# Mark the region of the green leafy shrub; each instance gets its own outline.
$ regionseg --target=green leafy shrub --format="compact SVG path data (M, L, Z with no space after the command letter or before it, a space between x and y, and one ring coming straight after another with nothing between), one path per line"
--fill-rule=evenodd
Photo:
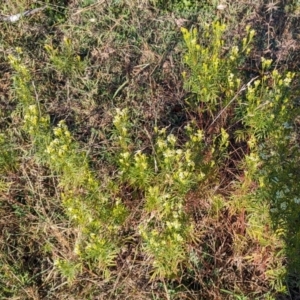
M226 29L226 25L217 21L209 25L208 23L200 36L196 28L189 30L182 28L183 37L187 48L187 52L184 57L184 61L189 68L188 73L184 72L183 75L186 89L196 95L189 102L190 104L197 105L200 103L205 103L203 109L212 112L221 107L225 107L236 94L241 86L241 80L240 75L237 70L238 65L242 62L251 49L251 43L255 33L250 27L246 27L247 37L244 38L241 46L235 45L231 47L227 53L224 53L224 41L223 36Z
M244 76L239 70L238 66L249 52L255 32L248 27L246 29L246 36L242 41L241 45L234 45L225 51L223 37L226 26L217 22L211 26L207 26L201 36L200 42L198 32L195 28L189 31L183 27L182 31L187 48L185 56L185 62L188 67L188 71L183 73L186 88L194 94L187 102L203 116L203 112L209 112L211 120L208 124L213 125L218 118L222 118L221 126L230 126L231 119L242 123L240 128L231 131L231 135L236 137L236 141L246 141L248 148L243 160L244 179L234 192L231 200L225 204L232 212L242 208L246 210L248 223L247 234L250 238L259 242L262 247L272 247L277 259L269 263L265 273L273 288L278 292L285 292L284 279L286 272L284 265L284 252L273 247L274 243L281 245L282 230L293 232L292 239L289 235L285 237L287 244L292 246L291 254L288 246L286 252L290 257L291 261L295 260L299 242L296 223L299 213L298 199L299 191L296 176L295 166L299 162L298 147L293 139L293 121L297 112L294 108L292 100L289 94L291 84L294 74L288 72L282 76L277 69L270 70L273 61L262 58L262 65L261 76L252 79L246 84L242 85ZM224 157L219 150L213 150L216 156L220 166L225 163ZM271 227L275 225L275 231L264 230L267 223ZM254 181L260 187L253 191ZM220 135L226 128L219 127ZM231 105L230 114L226 111Z
M67 214L81 232L80 239L74 244L74 253L78 258L74 261L57 260L57 266L68 279L72 281L80 269L79 266L84 262L89 262L107 276L109 275L108 267L112 265L114 259L118 252L119 246L117 236L119 230L126 217L126 210L123 204L109 190L109 183L101 185L90 169L86 153L80 149L63 121L58 124L51 134L50 119L31 95L30 80L30 74L19 58L11 56L10 61L16 72L14 79L14 85L17 97L20 103L23 119L23 130L30 138L33 153L39 162L49 167L51 171L59 176L59 185L61 192L61 198Z
M295 74L288 72L282 76L276 69L268 71L272 64L271 60L262 59L262 63L263 75L261 80L256 80L250 88L249 86L246 96L247 98L246 111L243 121L246 127L246 131L249 137L248 143L252 153L252 157L248 156L247 157L251 172L259 183L260 187L257 192L257 197L269 205L271 213L274 229L277 230L286 242L286 253L288 257L291 270L298 271L299 261L297 253L300 249L298 224L300 208L299 202L298 168L300 156L299 153L299 146L295 139L296 135L294 125L294 121L300 110L294 105L291 93L291 84ZM285 235L281 234L285 231Z
M121 178L124 183L128 182L133 188L142 190L145 197L144 212L143 220L139 226L139 233L143 239L145 252L151 257L154 270L153 274L153 278L157 277L162 278L177 275L180 264L186 260L186 244L191 238L192 232L192 228L183 209L183 203L185 194L198 182L202 180L206 176L201 171L200 164L196 164L197 156L201 154L203 134L200 130L192 129L192 125L186 126L186 132L188 136L188 140L182 148L175 145L177 144L176 137L172 134L166 135L166 129L155 129L157 136L154 146L153 152L149 155L144 154L141 150L133 152L128 145L132 144L132 138L129 134L130 123L127 110L117 110L114 122L116 130L115 135L120 151L117 162L119 167Z

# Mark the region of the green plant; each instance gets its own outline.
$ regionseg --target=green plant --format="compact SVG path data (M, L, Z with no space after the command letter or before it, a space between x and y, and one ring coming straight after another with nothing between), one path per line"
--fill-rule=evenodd
M80 272L82 267L82 265L78 263L74 262L65 259L63 260L59 259L54 262L55 265L59 270L63 277L67 278L67 281L71 284L72 282Z
M298 172L297 167L299 160L299 147L295 141L295 135L293 123L298 110L294 105L290 92L290 86L294 76L291 72L281 75L276 69L268 73L267 70L271 65L273 61L262 59L262 65L264 74L261 80L257 80L252 87L249 87L247 94L246 114L244 120L250 138L248 143L252 151L252 158L248 157L249 172L255 176L261 187L257 191L259 199L264 199L271 209L271 216L275 230L279 232L283 229L289 237L284 238L286 243L286 252L291 263L291 269L297 269L298 263L298 256L296 253L299 248L299 239L297 222L299 214L299 201L298 200L299 190L297 182Z
M224 53L224 43L223 36L226 29L226 25L217 21L210 25L206 23L200 42L198 41L199 37L198 30L194 28L188 31L185 27L181 29L185 43L187 47L187 52L184 57L184 61L189 68L189 71L183 73L185 88L196 96L188 100L191 105L198 106L204 110L213 113L218 109L226 107L234 98L241 86L241 80L237 71L237 67L243 60L245 56L249 53L255 32L248 27L246 29L247 37L243 38L241 46L235 45L226 53Z
M139 232L144 242L144 249L152 259L153 271L153 278L157 277L162 278L177 275L180 264L186 260L186 244L191 238L193 227L189 224L188 219L183 210L183 201L186 194L196 183L202 180L205 176L198 161L201 154L203 134L191 124L186 126L186 131L188 138L187 142L181 147L176 146L176 137L172 134L167 135L165 129L154 128L157 135L152 154L147 155L139 150L134 153L129 147L132 143L132 139L129 133L130 124L127 110L117 110L114 120L116 140L120 150L117 160L120 171L121 178L124 183L128 182L132 187L143 191L145 196L144 217L142 222L139 227Z
M294 74L288 72L284 75L279 74L278 70L269 71L273 62L262 57L262 70L260 79L255 78L241 88L242 76L238 70L238 65L250 51L251 45L255 32L248 27L246 31L247 35L242 41L241 49L234 45L224 54L222 36L226 27L217 22L212 27L211 31L207 28L202 35L205 39L198 44L198 33L196 29L189 31L183 28L182 30L187 47L185 62L189 67L189 71L183 74L185 85L196 96L191 98L190 105L196 106L202 115L206 110L211 115L213 125L221 116L223 126L227 124L229 115L224 112L231 104L236 115L235 119L242 123L243 127L235 130L234 134L238 142L247 141L248 151L244 156L244 163L243 168L245 176L242 184L237 187L235 200L225 205L232 211L237 211L237 207L246 210L248 223L247 234L252 240L257 240L262 247L271 247L275 242L280 244L279 237L275 231L265 231L265 224L274 225L278 229L283 225L280 219L292 226L287 218L291 219L291 212L287 213L289 205L293 212L298 211L298 207L290 199L297 199L298 190L295 181L295 172L292 166L298 160L297 151L298 147L293 141L293 130L292 121L296 113L289 95L290 87ZM278 259L269 263L265 270L265 274L271 283L274 290L281 293L286 291L283 283L286 270L283 266L284 262L283 251L274 249ZM214 156L220 167L226 158L226 152L222 156L222 145L219 149L213 149ZM251 190L254 182L258 182L260 187L250 197L246 194ZM220 133L227 142L229 137L221 126ZM286 168L281 165L282 158L287 162ZM236 243L243 242L238 237ZM236 249L241 249L240 245L236 244ZM279 218L275 221L274 212ZM292 216L294 221L298 212ZM271 207L277 207L272 209L271 215L269 209ZM292 244L297 244L296 237ZM245 96L240 92L246 90ZM254 253L250 258L255 259ZM236 206L235 201L241 203ZM226 143L221 141L221 145Z
M64 38L60 49L54 47L50 44L45 44L45 48L49 56L51 62L57 71L62 73L64 75L71 76L74 72L79 73L83 72L86 66L86 62L80 58L80 57L76 52L73 46L72 41L68 38Z
M33 152L40 161L48 166L50 170L59 176L60 187L62 191L61 198L67 213L71 220L79 227L82 234L82 238L76 242L76 246L74 250L80 259L71 264L67 261L60 260L57 265L65 277L72 281L76 275L83 260L91 262L91 266L97 266L107 276L109 275L108 271L108 267L112 265L115 257L118 252L118 244L117 235L118 231L125 219L126 215L126 210L123 204L116 198L114 202L110 197L114 197L106 187L101 187L93 172L90 169L86 153L80 150L64 122L62 120L53 130L53 138L50 129L49 116L44 114L31 95L31 91L29 85L30 76L27 68L23 65L19 59L11 56L10 61L16 72L14 79L16 92L20 102L24 120L24 124L23 129L30 137L33 148Z

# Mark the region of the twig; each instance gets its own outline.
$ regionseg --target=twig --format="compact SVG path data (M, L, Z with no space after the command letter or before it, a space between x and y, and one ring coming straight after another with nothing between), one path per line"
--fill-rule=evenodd
M16 22L20 20L21 18L29 16L37 13L45 9L48 6L44 6L44 7L37 8L28 10L24 12L13 15L8 16L4 16L0 15L0 21L5 22L15 23Z
M223 113L234 100L239 96L242 91L246 90L247 87L255 80L260 76L255 76L257 77L252 78L249 82L243 85L242 87L236 94L229 102L219 113L213 121L209 126L210 128L216 121Z
M90 5L84 8L79 10L74 13L73 12L73 16L81 13L88 10L93 9L97 6L100 5L104 4L106 1L107 0L103 0L101 1L100 1L96 3Z

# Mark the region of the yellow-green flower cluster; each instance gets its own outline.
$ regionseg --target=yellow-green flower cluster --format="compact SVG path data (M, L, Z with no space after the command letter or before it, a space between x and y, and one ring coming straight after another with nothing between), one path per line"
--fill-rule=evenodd
M131 154L127 151L125 152L120 153L120 157L119 160L121 172L125 172L129 169L130 165Z
M24 119L25 123L24 126L26 128L30 135L34 135L34 134L37 130L36 131L38 124L38 109L36 105L30 105L24 115Z
M23 83L27 83L30 81L31 77L28 69L21 63L21 59L18 57L11 55L10 56L9 54L8 59L10 63L19 75L18 78L20 81L21 79ZM22 52L21 48L17 48L19 49L16 49L18 54L22 54Z
M61 197L63 204L70 219L79 227L81 238L76 244L74 251L81 259L86 259L102 268L103 274L107 274L107 267L111 265L116 255L116 247L113 240L119 231L127 215L127 210L119 198L114 200L114 196L109 194L99 183L92 171L90 170L85 153L79 151L78 145L73 140L71 134L64 121L61 121L53 131L54 135L54 139L49 144L44 152L49 156L48 160L50 167L60 175L60 187L63 191Z
M91 212L85 204L81 196L75 193L77 192L70 190L66 190L61 194L61 198L64 205L66 207L67 213L71 220L72 220L77 224L81 226L88 226L93 220L93 216L92 218Z
M113 122L115 129L117 143L121 151L118 155L119 174L133 185L141 187L145 187L147 184L149 178L147 177L150 175L152 166L149 166L148 157L143 153L139 150L134 153L129 147L129 143L131 142L128 132L128 129L131 125L128 119L128 110L126 109L121 110L116 108L116 114L114 117Z
M262 70L265 71L269 69L272 63L272 59L266 59L263 57L261 58L262 66Z
M259 157L257 153L251 152L250 154L245 156L245 160L247 167L247 169L248 171L245 172L252 172L250 173L254 174L255 170L256 172L260 163L260 161Z
M117 108L116 111L116 115L114 116L113 123L116 129L117 133L118 142L121 147L123 151L127 152L128 150L128 137L129 139L128 132L128 128L130 124L129 125L128 116L128 110L126 109L120 110L122 109Z
M134 156L134 165L137 170L139 170L140 173L142 173L148 169L148 165L147 158L145 154L141 153L141 151L140 150L136 152Z
M232 47L230 53L229 59L232 61L236 61L239 56L239 47L235 45L235 46Z
M189 132L189 140L184 144L183 149L175 147L176 141L175 136L171 134L166 137L164 133L157 138L156 145L156 150L158 161L158 165L160 173L164 175L164 183L171 187L176 191L184 194L190 187L193 182L195 176L194 172L195 170L194 151L201 148L202 144L203 134L199 129L194 132Z
M283 81L283 84L287 87L289 87L295 75L295 73L289 72L286 74L286 76Z
M160 131L158 137L156 141L156 151L158 155L162 157L163 168L168 169L174 170L175 165L179 169L184 166L188 166L192 169L194 166L194 162L192 158L191 151L195 145L199 147L203 139L203 132L200 130L195 130L194 132L190 124L186 126L186 128L189 138L189 139L185 144L184 149L176 148L176 137L172 134L165 136L165 131Z
M256 33L255 30L251 29L251 26L247 25L246 28L247 37L244 37L242 41L242 52L246 52L244 53L247 55L250 53L251 49L251 44Z
M148 179L149 171L148 157L139 150L134 154L132 167L129 174L130 174L131 179L130 181L134 184L136 184L141 187L145 187L147 185Z
M155 186L149 186L148 190L146 192L146 203L145 207L147 212L151 213L152 212L159 212L161 211L163 207L163 203L168 200L171 196L170 194L166 193L161 193L160 188L158 185L153 185Z
M229 135L224 128L221 128L221 143L220 148L225 147L223 148L227 148L229 144Z
M47 147L46 152L49 156L50 160L54 163L61 162L61 163L66 162L68 161L64 159L71 156L70 155L74 154L73 150L70 147L72 142L71 137L71 135L64 121L61 121L55 129L53 130L55 137Z
M120 198L116 198L115 203L112 209L112 215L114 222L111 229L112 232L116 232L116 234L125 220L127 216L127 210Z
M33 104L34 105L30 105L24 109L24 128L30 135L33 140L37 140L44 137L44 136L49 129L49 117L47 116L41 116L37 105Z

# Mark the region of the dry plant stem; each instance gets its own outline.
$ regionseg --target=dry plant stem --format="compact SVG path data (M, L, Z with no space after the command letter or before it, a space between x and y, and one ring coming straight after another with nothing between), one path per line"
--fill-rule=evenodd
M128 79L121 85L120 85L114 94L112 98L115 99L118 94L119 94L122 89L124 89L127 84L129 84L130 80ZM135 66L138 67L143 67L138 70L138 71L134 76L134 78L137 78L140 73L148 67L151 65L149 64L143 64L145 65Z
M13 23L19 21L21 18L33 15L41 11L42 11L48 7L46 6L38 8L37 8L25 11L26 12L19 13L14 15L6 16L0 16L0 21Z
M208 128L210 128L217 120L229 106L241 93L242 92L246 90L248 86L249 87L250 86L252 82L256 80L259 76L255 76L257 77L252 78L249 82L243 85L242 87L236 94L229 102L219 113L215 118L211 124L210 124Z
M106 0L102 0L104 1L100 1L96 3L90 5L84 8L79 10L72 14L72 16L74 16L80 14L89 10L94 9L98 6L103 4L107 2Z
M154 162L154 167L155 169L154 170L156 174L158 171L157 161L156 156L157 156L153 142L151 136L149 132L146 128L145 126L144 129L146 133L147 137L148 137L151 144L152 150L154 154L154 158L153 156Z
M163 281L163 285L165 292L167 300L171 300L169 294L165 281L164 279Z

